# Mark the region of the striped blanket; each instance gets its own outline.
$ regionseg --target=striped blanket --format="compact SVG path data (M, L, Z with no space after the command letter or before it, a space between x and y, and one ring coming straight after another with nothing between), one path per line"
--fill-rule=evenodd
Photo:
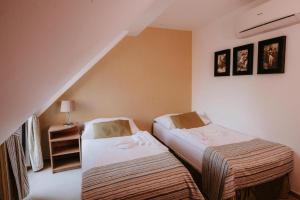
M147 157L109 165L93 168L88 170L83 173L82 188L82 200L94 200L99 199L103 200L108 199L134 199L138 200L145 199L197 199L204 200L204 199L186 168L169 152L165 152L157 155Z
M293 167L293 153L291 149L283 145L259 139L254 139L250 141L226 145L212 147L208 147L204 152L202 174L203 191L207 196L211 200L229 199L230 198L235 197L236 190L262 184L283 176L292 171Z

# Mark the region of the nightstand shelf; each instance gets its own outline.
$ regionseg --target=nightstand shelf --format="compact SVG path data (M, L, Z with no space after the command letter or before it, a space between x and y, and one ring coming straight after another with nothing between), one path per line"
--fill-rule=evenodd
M78 161L78 156L75 156L69 157L66 159L65 157L59 158L58 159L54 158L55 161L53 167L53 173L59 172L63 171L68 170L79 168L81 167L81 163L79 159Z
M53 139L50 139L51 142L57 142L61 141L74 140L79 139L80 136L74 135L68 135L70 136L66 136Z
M81 167L81 153L80 132L80 128L76 125L70 126L66 126L61 125L57 126L51 126L48 131L49 137L50 156L52 169L53 173L73 169Z
M52 152L52 156L57 156L71 154L75 153L79 153L81 151L77 148L79 147L72 147L68 148L63 148L57 149Z

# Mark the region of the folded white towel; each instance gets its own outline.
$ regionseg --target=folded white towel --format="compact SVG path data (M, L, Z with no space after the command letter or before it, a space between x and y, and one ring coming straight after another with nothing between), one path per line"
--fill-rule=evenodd
M137 134L136 134L132 136L134 142L140 146L141 146L145 145L145 141L144 141L142 137L141 139L141 136Z
M153 139L148 135L149 133L145 131L141 132L139 132L133 135L132 137L136 144L140 145L141 146L151 146L153 143Z

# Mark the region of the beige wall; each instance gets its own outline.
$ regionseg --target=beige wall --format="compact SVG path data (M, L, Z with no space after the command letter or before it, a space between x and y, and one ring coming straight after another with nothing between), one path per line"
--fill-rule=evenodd
M299 77L300 71L299 63L300 29L300 25L296 25L248 38L242 39L236 39L234 32L235 20L239 14L244 12L244 9L240 9L210 24L206 27L193 32L193 77L192 108L199 111L205 112L214 122L240 131L240 132L263 138L290 146L295 151L295 165L293 173L291 175L291 182L292 190L300 195L300 160L299 129L300 119L299 115L300 111L300 94L299 89L300 81ZM214 77L214 52L219 50L236 47L247 43L254 43L254 74L250 76L242 76ZM273 74L257 75L257 55L258 41L280 36L287 35L286 50L286 62L284 74Z
M65 115L59 112L59 101L63 99L73 99L76 103L76 111L72 113L72 120L81 122L100 117L128 116L133 118L141 129L150 130L153 118L164 113L191 111L191 66L192 36L192 32L152 28L148 28L137 37L126 37L86 74L77 82L55 103L40 117L41 128L43 141L43 149L44 155L48 156L47 131L50 125L63 123L65 119Z

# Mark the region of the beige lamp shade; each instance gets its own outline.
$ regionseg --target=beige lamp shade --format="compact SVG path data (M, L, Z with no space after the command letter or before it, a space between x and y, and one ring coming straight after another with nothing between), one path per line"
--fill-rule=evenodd
M74 101L70 100L64 100L62 101L61 102L61 107L60 112L64 112L68 113L74 111L75 109L75 105Z

